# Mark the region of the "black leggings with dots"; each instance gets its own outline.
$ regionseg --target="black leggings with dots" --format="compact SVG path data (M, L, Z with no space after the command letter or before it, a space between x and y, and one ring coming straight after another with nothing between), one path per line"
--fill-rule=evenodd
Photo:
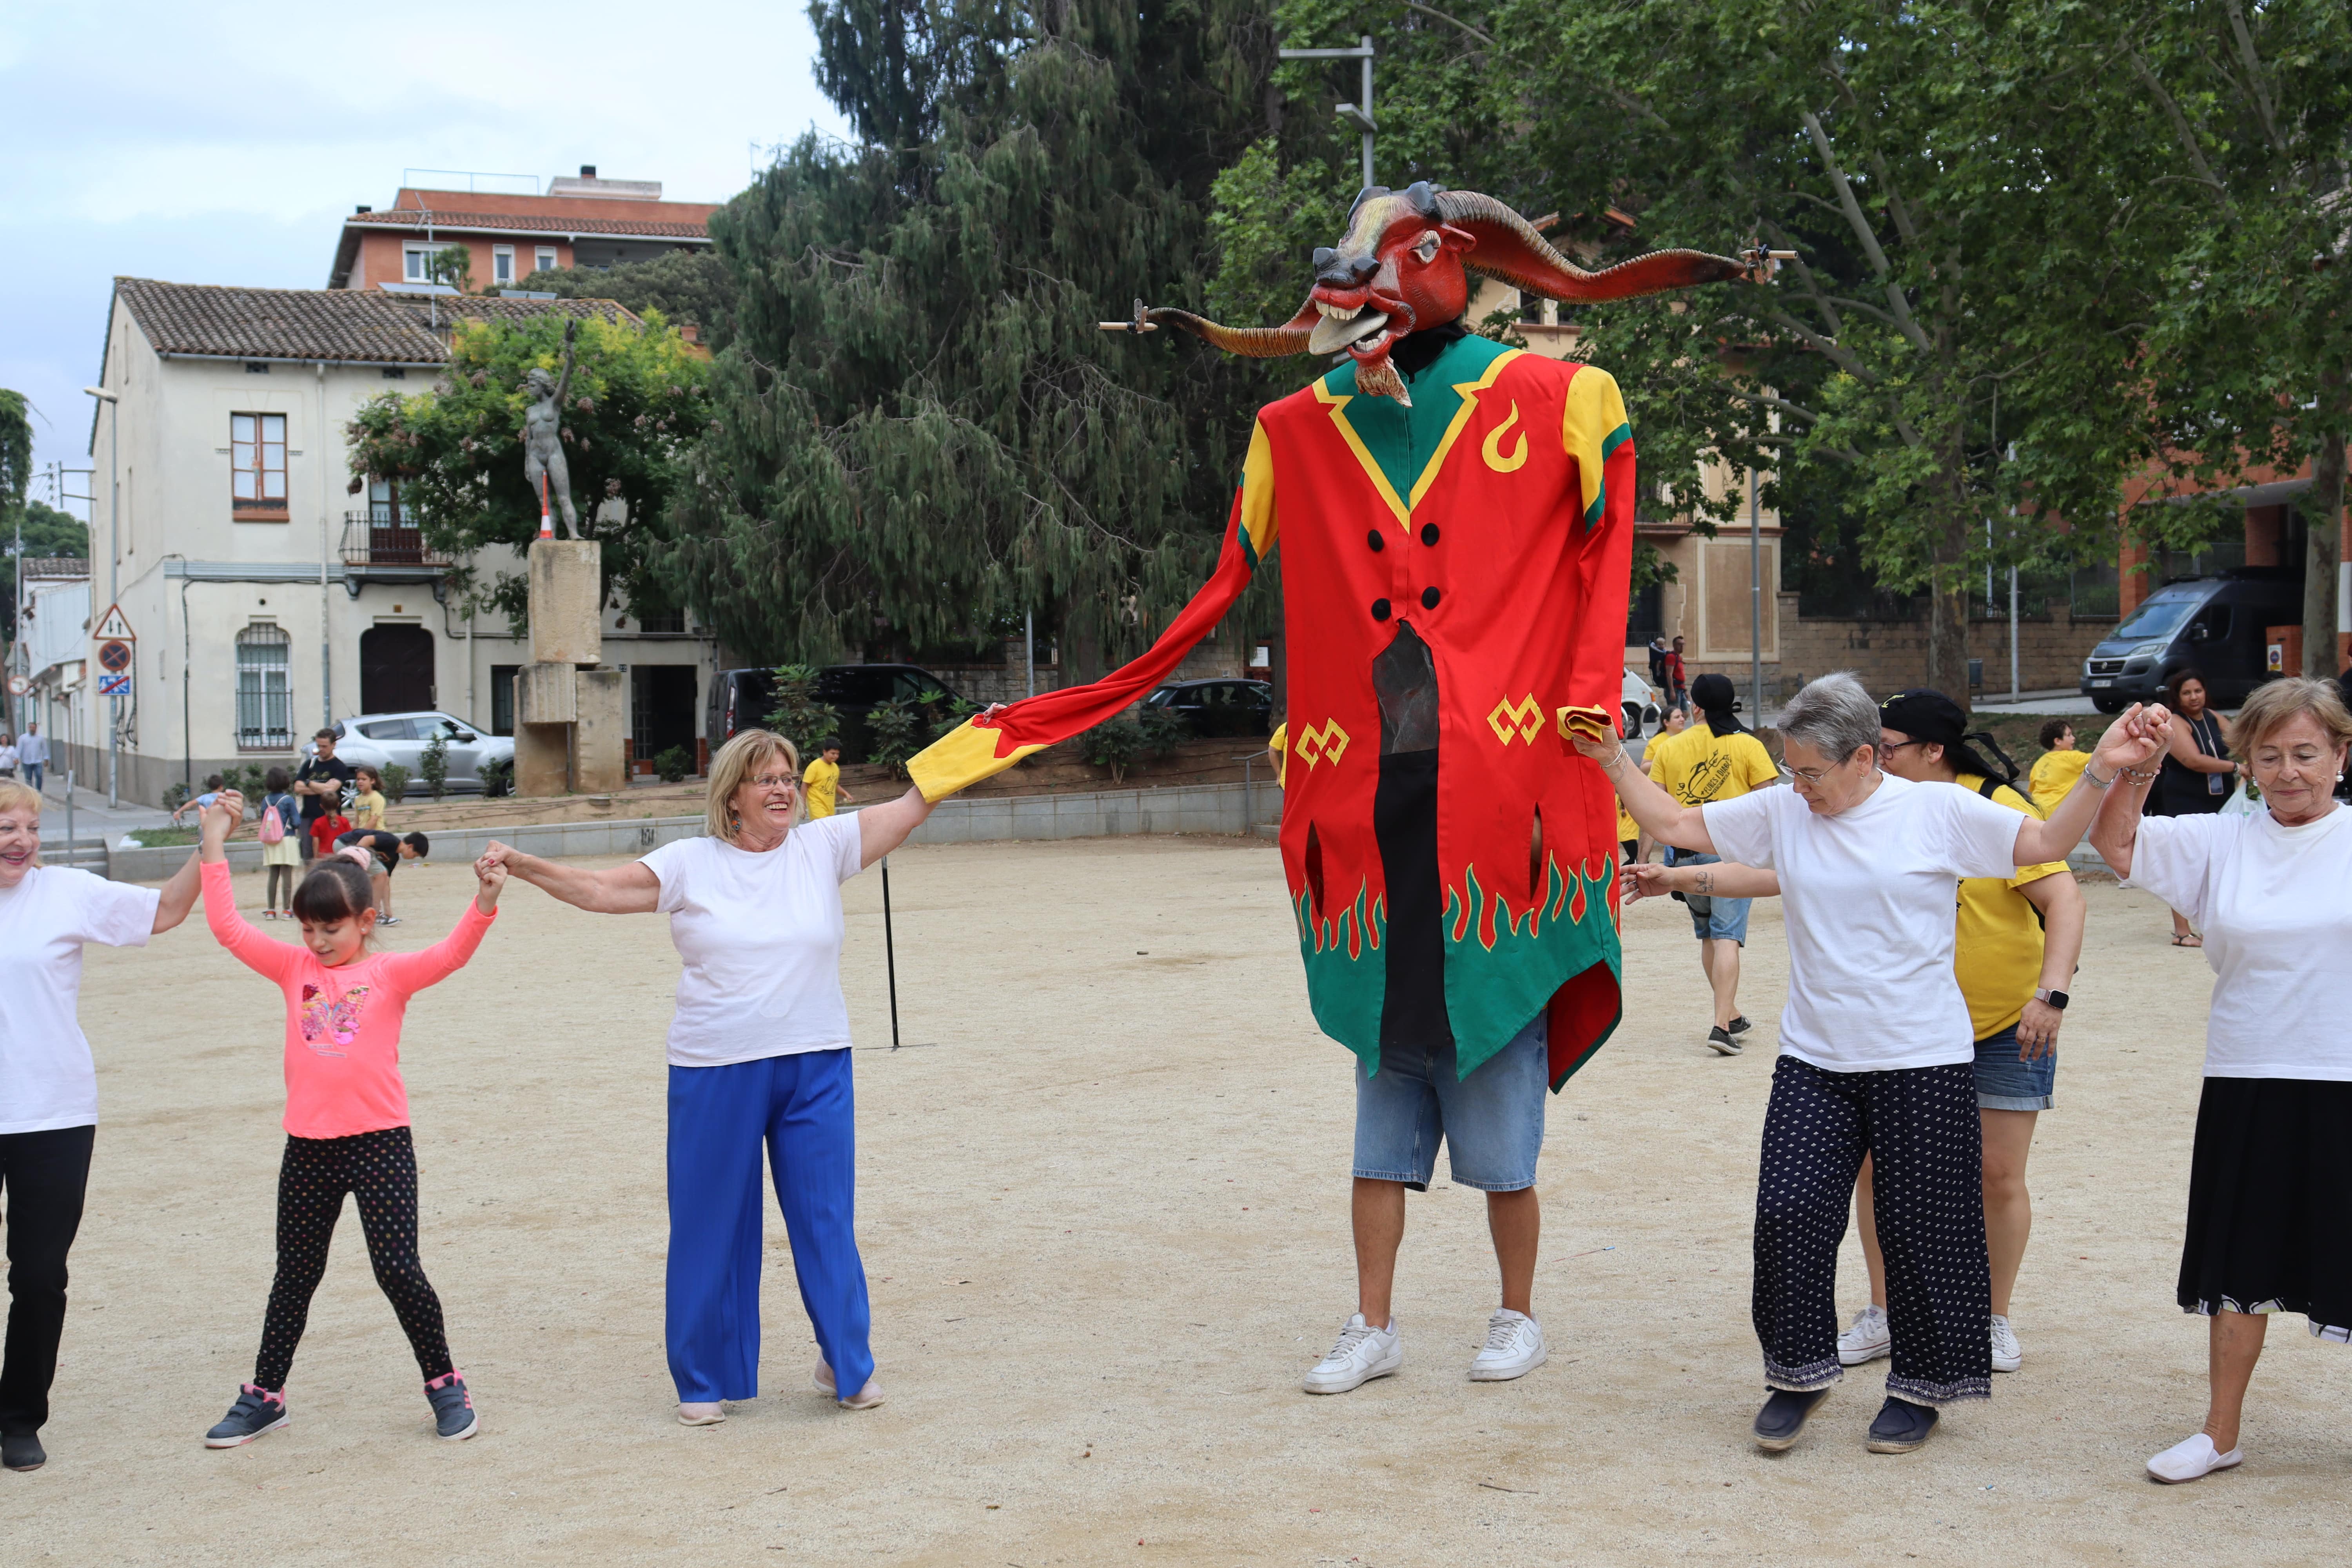
M283 1391L306 1323L310 1299L324 1273L332 1234L347 1192L355 1198L376 1281L392 1303L426 1382L452 1372L440 1301L421 1268L417 1241L418 1194L416 1167L410 1128L404 1126L333 1139L288 1138L279 1179L276 1269L254 1381L268 1391Z

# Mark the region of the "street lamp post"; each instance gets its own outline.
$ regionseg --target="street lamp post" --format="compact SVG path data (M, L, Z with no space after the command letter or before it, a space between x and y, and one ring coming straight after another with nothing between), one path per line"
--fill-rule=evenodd
M120 530L119 395L91 385L84 389L86 394L102 401L109 409L110 438L110 610L119 603ZM121 698L110 697L109 706L110 758L108 773L110 808L119 807L119 759L121 733Z
M1352 48L1281 48L1276 52L1281 59L1359 59L1361 63L1360 96L1358 103L1339 103L1336 111L1339 118L1361 132L1361 185L1368 189L1374 184L1373 139L1377 128L1373 114L1373 40L1370 35L1361 35L1359 46Z

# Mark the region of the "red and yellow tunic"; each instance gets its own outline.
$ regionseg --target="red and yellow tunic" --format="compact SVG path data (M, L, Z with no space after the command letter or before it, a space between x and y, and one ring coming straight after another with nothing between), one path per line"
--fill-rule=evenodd
M1572 749L1570 728L1607 731L1620 698L1634 502L1634 452L1616 384L1604 372L1465 336L1411 379L1412 405L1356 394L1352 362L1259 412L1216 574L1147 654L1097 683L1031 698L952 731L910 763L926 797L935 800L1108 719L1160 681L1217 623L1279 540L1288 548L1284 579L1288 694L1282 851L1318 1024L1377 1070L1384 1018L1395 1037L1391 924L1423 899L1423 867L1400 864L1396 816L1410 729L1375 689L1376 665L1417 637L1435 676L1434 782L1434 889L1443 1015L1465 1077L1548 1008L1555 1089L1609 1036L1620 1016L1615 900L1617 802L1601 772Z

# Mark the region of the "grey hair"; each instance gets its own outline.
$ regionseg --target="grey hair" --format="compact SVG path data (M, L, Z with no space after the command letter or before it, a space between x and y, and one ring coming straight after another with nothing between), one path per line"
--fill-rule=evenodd
M1805 685L1786 706L1778 726L1785 738L1800 742L1837 765L1850 760L1861 748L1879 746L1882 728L1878 706L1853 672L1841 671L1820 677Z

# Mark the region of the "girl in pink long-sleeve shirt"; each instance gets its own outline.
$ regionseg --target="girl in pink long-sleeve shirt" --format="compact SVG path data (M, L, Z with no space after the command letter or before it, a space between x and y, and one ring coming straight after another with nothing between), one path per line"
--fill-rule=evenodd
M488 928L506 874L502 865L480 871L478 893L451 935L424 952L380 953L368 951L377 915L368 873L340 855L317 860L293 893L292 912L303 928L300 945L280 942L250 924L236 910L224 844L242 812L242 796L226 791L202 816L201 874L206 919L220 943L247 966L277 983L286 997L286 1145L279 1179L276 1269L255 1376L205 1441L211 1448L238 1446L288 1423L285 1385L346 1192L355 1198L376 1279L389 1298L420 1365L440 1437L460 1440L478 1429L470 1396L446 1347L440 1301L422 1269L417 1249L417 1176L397 1048L407 998L454 973L470 959Z

